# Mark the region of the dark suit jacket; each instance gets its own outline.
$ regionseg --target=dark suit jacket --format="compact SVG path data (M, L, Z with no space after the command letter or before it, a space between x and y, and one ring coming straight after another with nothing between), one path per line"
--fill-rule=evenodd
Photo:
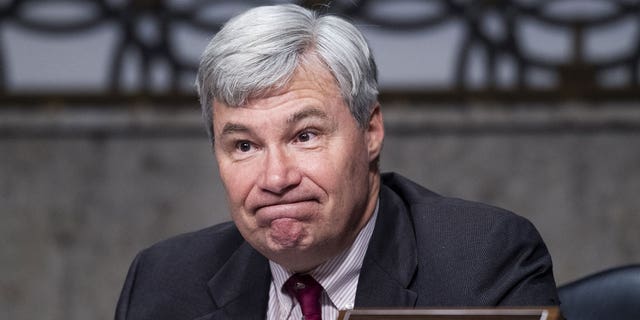
M546 247L532 224L525 219L507 211L486 205L440 196L396 174L383 174L378 219L362 266L356 297L355 307L483 306L506 305L556 305L558 301L550 257ZM246 243L232 223L224 223L197 232L181 235L153 246L138 254L129 270L116 311L116 319L126 320L265 319L271 277L267 259Z

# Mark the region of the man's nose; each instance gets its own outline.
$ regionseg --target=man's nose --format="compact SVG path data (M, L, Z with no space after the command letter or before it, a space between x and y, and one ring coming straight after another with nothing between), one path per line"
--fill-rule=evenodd
M276 194L280 194L285 192L299 184L301 181L301 175L297 161L294 156L290 154L285 150L274 148L267 151L264 161L264 166L262 172L262 176L259 180L260 186L263 190Z

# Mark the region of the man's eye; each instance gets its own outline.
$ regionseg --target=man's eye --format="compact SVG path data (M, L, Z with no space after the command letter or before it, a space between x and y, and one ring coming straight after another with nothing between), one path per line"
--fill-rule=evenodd
M250 142L246 141L241 141L236 144L236 149L240 151L241 152L247 152L251 151L252 146Z
M306 142L312 139L316 136L315 134L311 132L306 131L298 134L297 139L298 141L302 142Z

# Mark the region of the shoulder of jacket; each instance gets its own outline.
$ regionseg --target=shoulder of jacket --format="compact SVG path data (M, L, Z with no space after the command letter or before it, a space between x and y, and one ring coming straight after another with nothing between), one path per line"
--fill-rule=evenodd
M242 237L240 233L232 222L226 222L199 230L178 235L172 237L161 241L145 249L139 253L139 257L142 263L149 262L157 267L164 266L170 267L187 266L198 266L206 264L210 268L214 269L218 266L223 264L245 241Z
M432 223L436 221L443 223L447 222L453 224L459 225L478 224L499 224L505 222L508 224L514 224L522 226L530 223L527 219L505 209L488 204L452 197L444 196L432 191L405 177L396 173L384 173L382 177L383 186L391 189L395 196L402 200L414 222L425 222Z

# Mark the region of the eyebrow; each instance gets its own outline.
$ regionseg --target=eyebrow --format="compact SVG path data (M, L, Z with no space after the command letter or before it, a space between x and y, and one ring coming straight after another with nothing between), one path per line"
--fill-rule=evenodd
M314 117L315 117L323 119L328 119L328 115L323 111L319 109L310 107L297 112L292 115L288 118L286 122L289 124L295 123L307 118Z
M221 135L225 135L235 133L242 132L246 132L250 131L249 128L241 124L233 123L226 123L223 128Z
M328 115L323 111L319 109L310 107L297 112L288 117L286 121L288 125L289 124L296 123L307 118L316 117L324 119L328 119ZM221 134L222 136L230 134L239 133L244 133L252 131L248 127L242 124L236 123L226 123L223 128Z

